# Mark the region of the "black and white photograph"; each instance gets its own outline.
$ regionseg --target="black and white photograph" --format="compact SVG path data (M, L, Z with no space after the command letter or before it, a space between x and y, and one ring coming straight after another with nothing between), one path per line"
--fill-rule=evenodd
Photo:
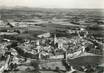
M0 0L0 73L104 73L104 0Z

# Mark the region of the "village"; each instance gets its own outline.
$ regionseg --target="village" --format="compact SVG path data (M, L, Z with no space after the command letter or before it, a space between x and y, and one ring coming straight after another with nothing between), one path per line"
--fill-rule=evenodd
M37 73L41 73L41 71L53 71L57 73L66 73L69 71L77 71L85 73L93 72L97 73L101 73L104 72L104 67L102 63L104 62L100 62L103 57L102 58L104 51L104 38L102 37L95 37L96 33L91 33L94 31L89 31L89 29L92 29L92 25L90 27L89 24L93 24L97 23L95 22L91 21L87 22L87 19L80 19L80 17L72 15L73 16L65 16L65 14L63 12L62 18L58 19L58 15L54 13L51 13L46 16L45 13L37 13L36 15L41 17L34 17L34 19L22 19L22 17L24 18L25 16L26 15L22 16L21 19L5 19L3 15L0 16L0 62L0 73L6 72L17 71L32 71ZM69 22L67 18L72 18ZM100 24L102 23L103 25L103 22L96 22L99 23ZM86 24L87 25L82 25L82 24ZM55 17L52 16L57 16Z

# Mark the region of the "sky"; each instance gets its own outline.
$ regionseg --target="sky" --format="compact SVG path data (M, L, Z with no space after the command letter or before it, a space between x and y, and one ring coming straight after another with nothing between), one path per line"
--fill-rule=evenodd
M29 7L33 7L48 8L104 8L104 0L0 0L0 6L7 6L11 7L20 6Z

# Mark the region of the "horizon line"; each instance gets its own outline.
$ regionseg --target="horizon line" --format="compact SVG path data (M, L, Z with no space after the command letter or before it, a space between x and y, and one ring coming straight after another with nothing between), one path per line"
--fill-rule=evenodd
M25 6L8 6L2 5L1 4L0 9L4 9L9 8L7 9L12 8L28 8L32 9L34 8L37 9L35 8L46 9L104 9L104 8L93 8L95 7L91 8L84 7L76 8L72 7L68 8L60 7L37 7Z

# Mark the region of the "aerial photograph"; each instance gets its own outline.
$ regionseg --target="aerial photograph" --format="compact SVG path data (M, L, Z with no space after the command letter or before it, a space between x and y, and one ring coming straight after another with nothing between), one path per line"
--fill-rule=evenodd
M104 0L0 0L0 73L104 73Z

